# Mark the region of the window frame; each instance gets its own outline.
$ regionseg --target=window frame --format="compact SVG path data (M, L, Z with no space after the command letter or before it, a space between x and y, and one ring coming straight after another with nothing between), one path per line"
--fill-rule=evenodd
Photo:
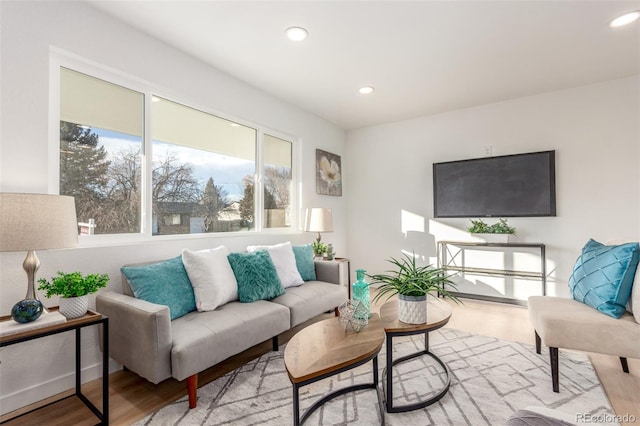
M114 245L128 243L171 240L244 236L260 234L301 234L300 199L301 187L300 174L301 138L246 120L213 110L183 96L174 96L170 91L143 80L53 47L51 46L49 68L49 100L48 193L58 194L60 181L60 68L66 68L141 93L144 97L144 129L141 164L142 165L140 233L79 235L79 246ZM152 160L151 117L152 99L154 95L215 116L252 128L256 130L256 168L254 177L255 215L255 226L253 230L243 231L164 235L152 235L152 202L151 198L152 178ZM263 222L264 216L263 201L264 185L263 175L264 169L264 134L279 138L292 144L292 182L290 192L291 223L289 227L265 228Z

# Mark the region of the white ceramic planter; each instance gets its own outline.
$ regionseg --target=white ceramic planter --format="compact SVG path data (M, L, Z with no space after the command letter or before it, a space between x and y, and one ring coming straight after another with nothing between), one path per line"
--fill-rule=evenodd
M88 307L88 297L86 294L85 296L66 298L61 297L59 301L59 312L68 319L78 318L82 316L87 313Z
M488 243L508 243L513 237L513 235L509 234L484 233L472 233L471 235L475 237L483 240Z
M413 324L423 324L427 322L427 308L426 295L422 296L410 296L398 295L398 319L404 323Z

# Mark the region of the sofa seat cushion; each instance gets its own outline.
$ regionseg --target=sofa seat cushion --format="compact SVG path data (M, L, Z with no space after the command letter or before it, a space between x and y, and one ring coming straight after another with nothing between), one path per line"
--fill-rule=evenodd
M285 289L285 294L270 301L282 305L290 309L291 315L291 328L322 313L331 310L337 307L348 299L348 292L346 287L340 285L317 281L310 281L299 287L292 287Z
M632 314L627 312L619 320L602 314L587 305L568 298L541 296L533 296L528 299L529 317L544 345L551 347L556 347L607 354L632 358L640 358L640 324L636 323Z
M212 311L202 312L192 312L172 322L172 334L173 344L171 356L172 376L178 380L183 380L255 345L274 337L290 328L290 321L289 310L283 306L265 301L257 301L252 303L230 302Z

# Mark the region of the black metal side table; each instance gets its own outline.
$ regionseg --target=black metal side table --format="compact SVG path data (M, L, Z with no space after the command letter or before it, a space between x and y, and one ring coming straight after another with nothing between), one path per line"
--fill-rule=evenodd
M446 394L450 386L450 373L446 364L437 356L429 350L429 332L436 330L447 324L452 314L452 308L447 304L439 300L429 300L427 308L427 322L423 324L408 324L398 320L398 303L396 299L385 303L380 310L380 314L384 327L386 338L386 367L383 374L384 380L384 389L386 404L386 411L390 413L406 412L423 408L436 402ZM443 370L446 378L444 384L431 398L411 404L393 405L393 367L399 364L421 356L428 356L438 363ZM394 360L393 355L393 337L424 334L424 349Z
M109 378L108 365L109 357L108 326L108 317L93 311L89 311L84 316L74 319L70 319L62 323L0 337L0 348L68 331L75 330L75 393L9 419L4 420L0 424L8 422L40 409L72 397L78 397L95 415L100 420L99 425L109 425ZM102 324L103 330L102 339L103 349L102 394L102 412L82 393L81 384L81 328ZM12 321L11 316L2 316L0 321ZM51 311L56 311L57 307L47 309Z

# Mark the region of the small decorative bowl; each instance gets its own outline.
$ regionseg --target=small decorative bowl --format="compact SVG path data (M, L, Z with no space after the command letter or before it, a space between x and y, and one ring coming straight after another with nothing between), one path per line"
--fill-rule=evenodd
M368 323L368 312L366 306L359 301L348 300L338 307L339 315L339 322L346 331L351 331L360 332Z

